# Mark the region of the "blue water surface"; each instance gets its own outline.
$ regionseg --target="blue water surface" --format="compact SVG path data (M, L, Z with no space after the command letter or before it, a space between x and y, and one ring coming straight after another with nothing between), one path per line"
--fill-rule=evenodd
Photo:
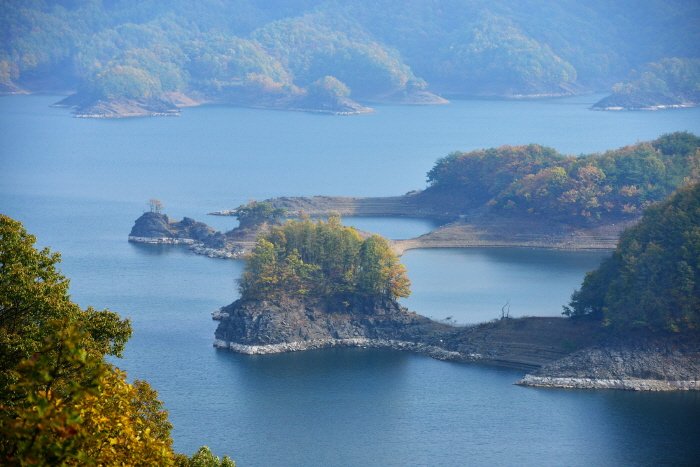
M108 307L133 320L134 334L119 365L134 379L146 379L156 388L170 413L176 450L191 453L204 443L220 455L228 452L241 466L326 465L627 465L696 464L700 456L700 397L696 394L639 394L622 392L543 390L514 386L520 371L437 361L413 354L351 348L251 358L212 348L215 325L209 313L235 299L243 262L200 257L181 247L128 244L126 236L150 197L162 199L171 218L190 216L225 230L235 226L234 219L208 216L208 212L278 195L392 196L425 187L425 175L437 158L455 150L537 142L569 154L595 152L654 138L667 131L690 130L700 135L700 109L647 112L593 112L587 108L601 96L527 101L458 101L446 106L409 107L379 106L374 114L347 118L215 106L186 109L180 118L153 118L110 121L73 119L65 110L48 107L58 96L14 96L0 98L0 211L22 221L39 242L63 253L62 271L71 278L71 297L84 306ZM466 323L495 319L506 302L514 315L557 315L587 270L593 269L606 253L480 249L408 251L404 257L415 292L403 304L429 316ZM432 224L417 220L348 219L348 223L395 238L409 238L432 229Z

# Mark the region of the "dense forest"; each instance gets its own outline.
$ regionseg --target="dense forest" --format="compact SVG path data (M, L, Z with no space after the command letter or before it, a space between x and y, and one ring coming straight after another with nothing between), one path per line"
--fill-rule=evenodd
M668 200L648 208L639 224L625 231L614 254L604 261L598 269L587 274L581 288L573 294L570 305L565 308L565 314L576 318L587 317L599 320L615 329L645 328L657 331L668 331L679 332L697 330L700 326L700 183L682 188Z
M202 1L176 0L172 2L112 0L3 0L0 12L0 91L41 90L78 90L78 98L69 102L83 104L120 99L147 100L176 104L204 101L228 102L245 105L317 108L350 104L350 98L362 101L439 102L426 96L425 89L447 95L500 96L567 94L587 90L608 90L612 84L628 78L631 70L671 57L700 58L700 10L696 2L686 0L602 1L581 2L565 0L554 3L543 0L459 0L437 1L356 0L346 3L329 0L263 1L259 0Z
M395 298L409 296L410 286L405 270L385 239L376 235L363 239L354 228L342 226L338 216L331 216L327 222L305 219L298 221L288 221L284 225L273 227L269 233L259 239L247 263L240 285L242 299L275 300L285 298L320 298L339 301L356 298Z
M619 83L613 86L613 94L596 103L594 107L601 108L645 109L663 107L699 105L700 101L700 59L667 58L663 60L645 65L640 71L634 73L634 77L627 81Z
M439 160L428 174L429 187L422 194L453 206L456 214L479 208L510 215L538 216L544 219L576 223L591 223L638 217L647 206L666 197L684 183L700 180L700 138L686 131L664 135L653 141L641 143L606 152L575 157L561 155L553 149L534 144L525 146L507 146L464 153L453 153Z
M175 465L185 467L231 467L235 465L229 458L219 459L204 447L190 457L173 452L170 421L156 392L144 381L127 382L126 375L104 359L108 356L120 357L131 334L130 323L109 310L82 309L71 301L68 293L69 281L56 269L61 256L46 249L39 251L34 248L35 238L26 232L20 223L0 215L0 465Z

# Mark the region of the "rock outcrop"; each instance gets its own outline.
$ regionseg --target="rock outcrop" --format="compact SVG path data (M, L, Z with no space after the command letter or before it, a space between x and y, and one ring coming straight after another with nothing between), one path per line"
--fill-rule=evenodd
M134 237L147 238L180 239L188 239L203 243L212 247L223 247L225 238L222 233L215 230L202 222L198 222L191 218L185 217L180 222L174 222L169 219L167 215L154 212L146 212L136 220L129 235L130 239Z
M339 346L381 347L410 350L425 353L439 359L458 359L462 356L441 346L441 337L455 330L451 326L435 322L407 310L391 299L361 299L330 303L319 300L303 300L284 299L279 301L263 301L239 300L216 312L214 318L220 320L215 335L215 346L247 354L267 354Z
M700 390L700 335L631 335L624 338L609 339L599 344L578 351L546 365L521 379L518 384L530 386L546 387L597 389L619 389L649 391L690 390Z
M152 212L147 212L137 219L128 237L129 242L153 244L181 244L188 245L192 252L214 258L238 259L244 256L249 251L249 246L240 242L231 242L226 235L204 224L187 217L178 222L173 222L164 214Z

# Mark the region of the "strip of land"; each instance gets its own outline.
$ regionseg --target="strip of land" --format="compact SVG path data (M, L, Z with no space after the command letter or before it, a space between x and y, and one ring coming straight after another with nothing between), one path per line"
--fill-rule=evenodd
M390 197L330 197L326 196L273 198L268 200L274 207L284 209L288 217L299 217L303 215L314 217L323 217L336 214L346 217L387 217L432 219L438 222L453 221L445 223L428 233L415 238L392 240L392 246L397 255L411 249L434 248L500 247L522 247L578 250L595 249L614 249L621 232L637 221L629 221L589 226L579 226L523 217L511 218L491 214L476 209L467 214L462 214L455 220L455 214L447 209L439 209L437 203L429 202L419 193ZM210 212L211 215L231 216L237 214L235 209Z

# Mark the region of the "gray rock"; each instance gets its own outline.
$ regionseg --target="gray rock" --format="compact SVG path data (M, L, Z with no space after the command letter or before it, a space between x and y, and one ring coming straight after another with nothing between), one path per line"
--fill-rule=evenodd
M217 316L219 323L216 332L216 346L244 353L272 353L335 346L360 346L385 347L407 349L454 359L461 358L460 354L441 347L439 337L453 328L408 311L392 299L357 299L349 301L328 303L320 300L306 301L285 299L280 301L263 301L239 300L221 309Z
M518 385L572 388L608 388L651 391L684 390L700 390L700 337L694 334L671 335L633 334L608 340L602 343L580 350L544 366L521 380Z

